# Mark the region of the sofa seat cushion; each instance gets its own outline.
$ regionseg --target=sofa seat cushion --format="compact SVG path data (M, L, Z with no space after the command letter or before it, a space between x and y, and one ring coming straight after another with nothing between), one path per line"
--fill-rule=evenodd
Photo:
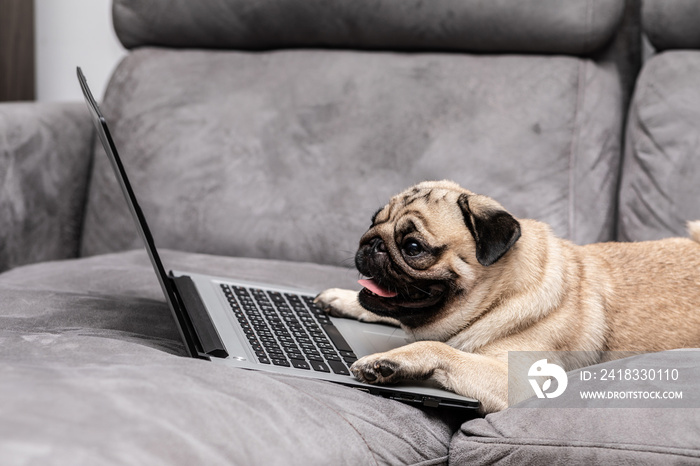
M559 56L419 54L391 54L345 51L303 50L251 53L143 48L131 53L114 73L102 106L142 207L158 243L166 248L220 255L270 258L338 265L351 263L360 237L368 228L372 214L395 194L420 181L450 178L472 191L492 196L519 217L533 217L551 224L557 234L580 243L613 240L615 204L623 108L619 77L613 69L590 60ZM96 153L87 206L82 249L83 255L103 254L141 246L112 169L100 148Z
M453 464L556 464L579 465L604 464L642 464L646 465L697 464L700 460L700 395L697 388L700 384L700 350L692 349L643 354L586 368L590 375L583 380L577 371L569 373L568 384L563 397L569 401L560 404L559 399L543 399L531 398L503 411L466 422L452 441L450 459ZM632 381L633 375L604 382L599 380L603 370L639 370L650 368L678 369L679 377L674 381ZM576 398L578 392L594 390L638 393L610 400L582 400ZM657 391L681 392L682 398L659 400L645 400L642 393ZM652 407L655 403L664 407Z
M629 241L653 240L671 236L687 236L686 222L700 219L700 163L700 138L697 133L700 126L700 51L668 51L655 56L646 63L638 79L629 115L623 173L621 183L618 236L620 240Z
M20 267L0 275L0 372L0 457L12 464L42 463L63 464L410 464L446 461L451 435L462 421L333 384L241 370L181 356L184 350L144 251L130 252ZM356 274L348 269L270 261L237 259L164 251L166 267L271 281L318 290L331 285L352 286Z

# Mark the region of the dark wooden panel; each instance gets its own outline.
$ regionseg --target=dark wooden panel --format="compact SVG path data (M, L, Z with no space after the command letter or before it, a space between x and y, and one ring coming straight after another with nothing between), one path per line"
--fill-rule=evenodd
M34 18L34 0L0 0L0 101L35 100L35 59Z

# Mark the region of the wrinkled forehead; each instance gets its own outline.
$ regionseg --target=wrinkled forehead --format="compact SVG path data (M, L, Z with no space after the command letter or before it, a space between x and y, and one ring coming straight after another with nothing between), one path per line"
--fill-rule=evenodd
M393 197L386 206L377 211L372 220L372 226L378 226L388 223L394 224L401 219L408 217L414 217L425 222L425 213L430 212L436 214L456 208L458 199L460 195L465 193L465 190L457 189L430 187L422 187L419 185Z

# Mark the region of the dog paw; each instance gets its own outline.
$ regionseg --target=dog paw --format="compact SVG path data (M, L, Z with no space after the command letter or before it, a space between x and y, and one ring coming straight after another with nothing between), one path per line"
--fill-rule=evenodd
M401 365L396 361L384 357L380 354L375 354L364 357L355 362L350 368L354 376L359 380L366 383L375 384L385 384L397 382L402 378L401 372Z
M345 317L358 318L364 310L359 304L357 297L357 292L338 288L332 288L324 291L317 295L314 301L317 305L327 313L335 317Z

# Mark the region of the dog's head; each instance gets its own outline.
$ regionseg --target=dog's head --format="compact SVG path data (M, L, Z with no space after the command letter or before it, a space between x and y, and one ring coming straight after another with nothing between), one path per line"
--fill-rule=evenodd
M361 239L355 259L357 270L368 279L361 281L365 288L358 294L361 305L374 313L395 318L408 327L415 328L425 325L456 308L477 281L512 248L521 235L519 222L493 199L472 193L450 181L421 183L392 198L390 202L373 216L371 226Z

